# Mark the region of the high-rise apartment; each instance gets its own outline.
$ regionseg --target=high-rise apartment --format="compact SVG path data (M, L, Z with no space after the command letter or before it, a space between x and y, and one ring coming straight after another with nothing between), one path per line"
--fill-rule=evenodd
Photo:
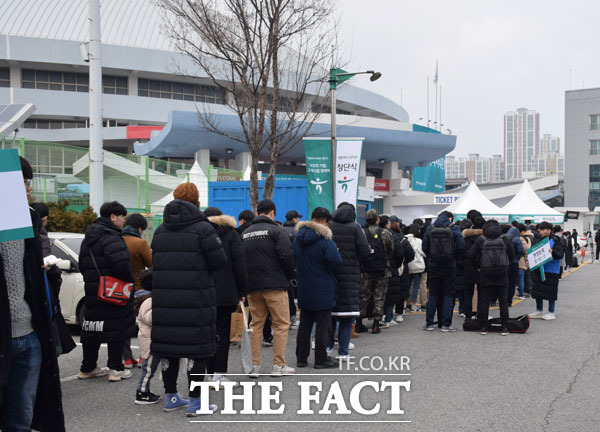
M527 176L526 174L531 173L536 171L534 164L534 156L538 153L539 143L539 114L535 111L524 108L520 108L515 111L507 112L504 116L504 144L505 180L521 179Z

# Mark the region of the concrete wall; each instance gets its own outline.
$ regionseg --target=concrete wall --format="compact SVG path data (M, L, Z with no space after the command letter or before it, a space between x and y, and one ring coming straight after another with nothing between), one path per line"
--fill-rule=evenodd
M594 164L600 164L600 155L590 156L590 139L600 139L600 130L590 131L590 114L600 114L600 89L581 90L567 91L565 95L565 173L564 182L566 207L588 207L589 179L589 165Z

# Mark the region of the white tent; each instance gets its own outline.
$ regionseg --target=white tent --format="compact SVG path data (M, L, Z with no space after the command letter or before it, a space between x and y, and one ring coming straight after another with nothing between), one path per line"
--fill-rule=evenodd
M544 221L555 223L564 223L564 215L560 212L546 205L537 195L526 179L518 192L502 209L510 215L510 220L513 221L515 220L520 221L530 220L537 223Z
M509 216L507 212L496 205L488 199L484 195L474 182L471 182L459 199L455 201L448 207L444 210L453 212L455 220L465 219L468 212L473 209L477 210L487 219L495 219L501 223L507 223L509 219Z
M207 176L199 165L196 160L188 173L180 182L180 183L190 182L196 185L200 192L200 200L202 206L203 202L202 190L207 189L208 181ZM161 199L151 204L151 212L157 214L162 214L166 205L174 199L173 192L171 192ZM206 201L206 205L208 205Z

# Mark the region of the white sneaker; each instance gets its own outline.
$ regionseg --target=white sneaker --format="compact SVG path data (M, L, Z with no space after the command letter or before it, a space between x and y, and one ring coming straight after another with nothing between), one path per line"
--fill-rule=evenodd
M399 324L397 323L400 322L404 321L403 320L402 316L400 316L395 319L397 320L393 320L387 323L388 327L395 326ZM401 318L401 320L399 322L398 320L398 318Z
M273 365L272 371L271 372L271 376L274 377L280 377L280 376L293 374L295 373L295 369L290 367L286 365L281 366L277 365Z
M350 350L351 350L355 349L355 345L351 342L350 341L348 348Z
M210 381L219 383L219 389L224 389L224 386L221 384L224 382L233 382L227 376L223 375L217 376L218 375L214 375L210 377ZM237 388L241 385L237 382L234 382L234 384L233 388Z
M380 321L379 324L379 328L381 329L385 329L389 328L390 324L384 321Z
M421 309L417 306L412 306L410 310L412 311L410 312L419 312L420 310Z
M315 350L315 341L313 341L315 340L311 341L311 346L312 350Z
M347 360L351 357L348 355L337 355L335 358L339 360Z
M293 317L290 321L290 329L295 330L296 330L299 328L300 320L295 317Z
M543 317L544 313L543 311L537 311L528 315L530 319L540 319Z
M326 351L327 355L329 355L333 352L333 348L326 347Z
M555 313L548 312L544 314L543 314L541 318L545 320L554 320L556 318L554 314Z
M248 376L251 378L259 378L260 374L260 365L253 365L253 368L251 372Z
M399 323L404 321L404 316L402 315L398 315L396 318L396 323Z
M101 377L106 375L107 371L103 369L96 367L95 369L91 371L86 373L81 371L79 371L78 375L77 375L79 379L87 379Z
M108 381L113 382L115 382L119 381L123 379L127 379L132 377L132 374L130 370L126 369L122 371L112 370L112 368L109 372Z

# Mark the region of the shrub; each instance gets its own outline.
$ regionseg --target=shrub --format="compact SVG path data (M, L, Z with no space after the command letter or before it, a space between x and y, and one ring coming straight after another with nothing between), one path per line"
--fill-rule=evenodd
M79 213L73 210L66 210L69 204L69 200L64 200L57 203L46 203L49 208L49 215L47 227L47 231L52 232L61 232L84 233L88 226L92 224L98 217L91 207L87 207Z

